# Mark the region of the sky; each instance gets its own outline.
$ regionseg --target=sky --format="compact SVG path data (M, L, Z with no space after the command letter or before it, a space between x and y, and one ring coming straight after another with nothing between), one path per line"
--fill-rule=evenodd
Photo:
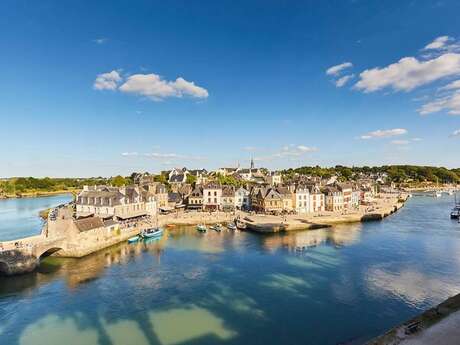
M127 175L133 172L157 172L177 167L214 169L225 166L248 166L252 157L256 166L274 169L303 166L411 164L460 167L460 28L458 21L460 2L444 0L383 1L371 0L301 1L39 1L5 0L0 2L0 118L2 142L0 146L0 176L73 177Z

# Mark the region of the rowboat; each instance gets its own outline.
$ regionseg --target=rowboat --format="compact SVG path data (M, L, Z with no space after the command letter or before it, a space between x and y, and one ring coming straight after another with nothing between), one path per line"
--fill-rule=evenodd
M235 224L233 223L228 223L227 226L228 229L231 230L236 230L237 228Z
M163 229L161 228L151 228L153 229L149 229L142 232L141 235L144 238L150 238L161 237L163 233Z
M216 224L212 226L209 228L215 231L220 232L222 231L222 225L220 224Z
M207 231L207 227L205 225L201 224L200 224L198 225L197 225L196 229L198 230L196 231L205 232Z
M128 243L133 243L138 241L140 237L141 236L138 235L134 236L128 239Z

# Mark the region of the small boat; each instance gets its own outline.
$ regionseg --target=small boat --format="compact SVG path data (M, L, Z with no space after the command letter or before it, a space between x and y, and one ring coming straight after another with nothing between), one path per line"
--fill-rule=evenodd
M216 224L212 226L209 228L215 231L220 232L222 231L222 225L220 224Z
M207 231L207 227L203 224L198 224L200 225L197 225L196 229L198 230L196 231L205 232Z
M228 223L227 226L228 229L231 230L236 230L237 228L235 224L233 223Z
M149 229L142 232L141 235L144 238L152 238L161 237L163 233L163 229L161 228L151 228L153 229Z
M459 204L455 206L452 210L450 214L450 218L453 219L459 219L460 221L460 204Z
M128 239L128 243L132 243L136 242L141 238L139 237L141 236L137 235L135 236L134 236Z

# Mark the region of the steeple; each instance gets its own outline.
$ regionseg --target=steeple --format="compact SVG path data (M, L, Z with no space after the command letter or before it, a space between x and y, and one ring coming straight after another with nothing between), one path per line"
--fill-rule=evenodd
M254 169L254 161L252 157L251 158L250 168L253 169Z

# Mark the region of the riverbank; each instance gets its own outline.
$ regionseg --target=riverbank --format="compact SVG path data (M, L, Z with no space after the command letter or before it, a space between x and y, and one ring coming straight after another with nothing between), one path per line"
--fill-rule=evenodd
M64 194L73 194L74 196L79 193L80 190L76 189L70 189L66 190L46 191L32 191L20 193L10 194L0 194L0 199L4 199L25 198L29 198L42 197L59 195Z
M460 330L458 326L460 322L460 294L459 294L448 299L437 306L426 311L420 315L395 327L383 335L367 343L367 345L435 345L439 344L448 345L457 345L460 338Z

